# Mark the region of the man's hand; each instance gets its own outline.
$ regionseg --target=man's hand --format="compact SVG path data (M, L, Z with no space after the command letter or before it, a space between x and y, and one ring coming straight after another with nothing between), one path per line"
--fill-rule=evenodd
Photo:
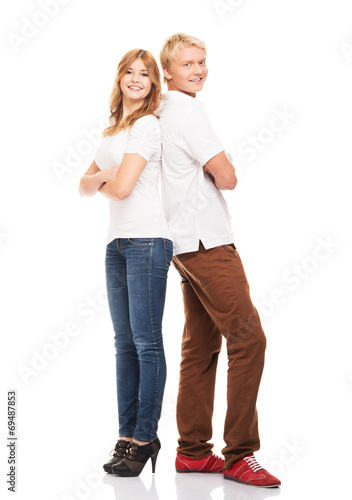
M205 174L207 174L215 186L217 187L215 181L214 177L211 173L209 169L204 164L203 169Z
M212 175L214 179L215 186L219 189L227 190L231 190L235 188L237 183L237 180L234 167L227 157L224 151L215 156L204 165L204 170L208 175Z

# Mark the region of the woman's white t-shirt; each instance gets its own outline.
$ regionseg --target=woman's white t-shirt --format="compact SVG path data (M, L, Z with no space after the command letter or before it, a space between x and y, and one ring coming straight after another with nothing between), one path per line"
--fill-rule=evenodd
M128 197L121 200L110 200L110 216L108 228L107 244L117 238L154 238L158 237L172 239L162 207L158 189L161 160L161 133L158 119L153 115L146 115L137 120L131 129L124 130L113 136L107 136L103 138L95 154L95 161L100 170L110 169L121 164L125 153L137 153L148 161L132 192Z

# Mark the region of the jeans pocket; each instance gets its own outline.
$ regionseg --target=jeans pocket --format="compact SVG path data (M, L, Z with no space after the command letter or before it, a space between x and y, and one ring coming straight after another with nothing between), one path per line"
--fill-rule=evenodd
M168 268L170 266L171 260L173 256L173 243L171 240L165 239L163 240L164 244L164 250L165 260L165 264L167 267Z
M132 244L132 245L143 246L147 246L152 244L152 238L127 238L128 242Z

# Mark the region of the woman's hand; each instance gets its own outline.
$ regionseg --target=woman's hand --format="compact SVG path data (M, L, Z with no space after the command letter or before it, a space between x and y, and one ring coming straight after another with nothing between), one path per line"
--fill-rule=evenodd
M83 196L94 196L102 185L106 184L105 183L115 179L120 166L115 167L111 169L101 171L97 165L94 160L86 172L82 177L80 181L79 188L79 193Z
M118 167L119 173L116 179L109 182L103 183L99 190L100 193L109 199L122 200L130 195L147 162L148 161L137 153L125 153L120 167Z
M101 171L96 174L102 182L102 183L107 182L116 178L120 166L118 166L113 168Z

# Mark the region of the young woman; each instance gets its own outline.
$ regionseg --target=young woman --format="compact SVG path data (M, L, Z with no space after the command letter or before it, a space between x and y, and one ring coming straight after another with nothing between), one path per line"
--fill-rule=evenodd
M160 74L155 60L149 52L136 49L127 53L119 63L110 101L110 126L103 133L103 138L96 152L95 159L80 181L79 191L82 196L92 196L98 191L109 199L110 211L106 255L106 279L110 312L115 334L117 391L119 424L119 436L112 458L103 466L106 472L126 477L138 475L151 457L153 473L160 445L157 435L157 427L160 416L166 373L162 334L162 322L168 270L173 252L173 245L161 204L158 191L159 172L161 161L161 138L158 120L154 114L160 103L161 91Z

